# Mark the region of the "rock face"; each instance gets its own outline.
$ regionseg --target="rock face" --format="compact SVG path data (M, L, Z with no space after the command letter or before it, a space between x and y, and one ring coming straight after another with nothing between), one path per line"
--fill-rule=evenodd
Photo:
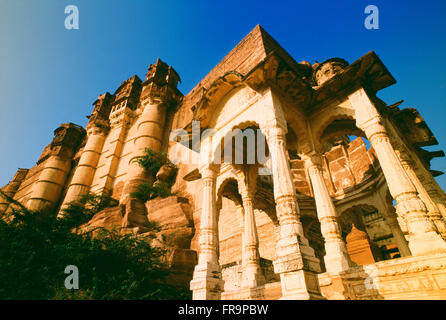
M151 229L142 226L130 228L123 228L122 224L125 212L125 208L118 206L105 209L99 212L87 223L81 226L80 232L85 232L101 228L109 230L113 229L140 234L145 237L152 245L161 247L167 250L167 260L172 272L168 280L170 284L187 287L192 278L193 269L197 262L197 254L195 250L190 250L190 243L195 231L193 225L191 208L186 198L171 196L165 199L157 198L147 202L146 206L148 214L147 217L150 222L155 223L161 230L157 232Z
M93 230L99 228L103 228L107 230L120 230L122 222L122 211L120 207L116 206L116 207L107 208L101 211L94 215L92 219L81 227L81 232L85 232Z
M163 199L159 198L146 202L146 206L148 214L148 220L158 224L161 229L160 233L163 237L166 243L171 246L184 249L189 249L191 240L194 235L195 231L192 216L192 211L187 199L185 198L174 196Z
M61 125L33 168L20 170L2 190L21 203L35 209L62 207L88 192L111 196L119 201L118 206L101 211L83 226L85 231L96 227L115 228L140 234L153 244L168 249L168 260L176 275L170 281L190 286L194 299L316 299L413 298L419 294L426 298L446 298L446 196L433 177L442 173L431 169L431 158L445 156L442 151L430 152L422 148L439 143L415 108L399 109L401 102L389 105L377 97L378 92L396 82L379 57L372 51L350 64L339 58L329 59L322 63L296 62L261 26L257 26L185 96L176 87L181 78L171 66L159 59L150 66L144 80L135 75L122 83L113 94L101 94L95 102L86 130L71 123ZM174 196L154 199L145 203L132 195L138 186L147 182L171 184ZM176 167L165 165L157 173L142 169L138 164L146 148L166 153ZM0 213L11 210L10 204L0 199ZM352 224L358 226L364 234L350 234ZM159 231L150 230L150 223L157 223ZM409 265L423 268L422 274Z

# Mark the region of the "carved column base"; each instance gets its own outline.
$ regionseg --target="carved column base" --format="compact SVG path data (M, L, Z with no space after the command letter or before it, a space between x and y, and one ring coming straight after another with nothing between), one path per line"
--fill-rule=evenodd
M323 299L320 290L316 274L321 271L319 259L315 257L313 249L308 244L308 240L297 235L282 237L278 242L276 250L277 257L273 263L275 273L280 275L283 299Z
M328 300L352 300L349 294L348 285L348 281L346 278L346 273L332 274L328 273L318 274L319 283L323 296Z
M292 263L301 266L295 270L299 269L305 266L306 269L316 272L320 272L320 261L315 255L314 250L310 247L307 239L296 233L295 229L296 227L291 224L280 226L280 238L277 243L276 252L277 257L274 264L280 265L284 261L295 261Z
M221 293L224 287L224 282L221 278L221 267L217 264L207 262L209 263L200 264L196 265L193 275L193 279L190 283L190 288L193 292L193 300L221 300Z
M273 263L275 273L280 274L282 289L283 299L324 299L321 294L317 276L317 272L320 272L320 268L319 259L313 256L304 258L301 254L295 253L286 256L278 257Z
M303 270L299 270L280 274L281 283L282 287L282 296L281 300L325 300L325 297L323 297L320 290L318 277L316 273L308 271Z
M264 284L265 283L265 279L261 269L258 265L248 265L244 267L242 275L241 287L244 288L255 288Z
M405 217L409 233L408 238L409 246L410 250L413 255L423 255L437 253L442 253L446 252L446 242L435 229L433 224L426 215L426 210L424 204L417 196L412 193L407 193L396 196L397 206L397 211Z
M339 273L349 269L352 264L347 251L345 245L342 240L337 241L327 241L325 245L326 251L327 253L324 258L326 268L328 273Z

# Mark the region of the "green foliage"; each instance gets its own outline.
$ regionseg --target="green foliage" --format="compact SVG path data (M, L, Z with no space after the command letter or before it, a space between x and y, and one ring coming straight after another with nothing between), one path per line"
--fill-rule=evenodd
M160 197L164 198L172 195L170 188L174 181L175 180L171 179L175 177L170 177L167 183L163 181L159 181L154 184L148 182L144 182L137 186L136 191L132 192L130 195L144 202L155 198ZM148 171L154 176L155 176L163 165L171 163L165 153L158 152L146 147L144 156L138 159L137 162L141 167Z
M13 200L8 198L15 208L8 216L2 215L0 221L0 299L191 299L188 288L180 288L162 283L169 275L164 258L165 251L151 246L147 241L133 234L123 234L116 231L96 230L94 237L91 233L80 234L71 232L71 229L108 204L107 201L91 195L69 206L62 217L58 217L57 212L45 213L28 210ZM76 265L79 270L79 290L69 290L65 288L64 281L67 276L64 272L66 265ZM0 190L0 196L7 197ZM86 208L80 205L83 201ZM77 217L82 219L76 222Z
M154 176L158 172L162 165L169 163L169 161L166 153L157 152L149 148L145 148L144 156L138 159L137 162L140 166L146 170L151 172Z
M113 207L118 205L119 201L109 196L105 195L98 195L91 193L87 193L78 200L70 202L66 207L61 210L64 217L65 217L64 222L65 223L73 227L78 226L89 221L95 214L108 207Z
M137 190L131 193L131 196L136 198L144 202L151 200L157 197L165 198L173 194L170 189L168 183L160 181L152 185L152 184L148 182L144 182L137 186Z

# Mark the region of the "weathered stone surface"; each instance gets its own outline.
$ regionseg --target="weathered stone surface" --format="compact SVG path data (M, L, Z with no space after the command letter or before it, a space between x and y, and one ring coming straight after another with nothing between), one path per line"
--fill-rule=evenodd
M166 244L176 247L186 249L190 248L190 243L195 231L193 223L191 208L186 198L172 196L164 199L157 198L146 203L147 213L148 220L158 224L161 229L160 234L162 234L165 240Z
M445 264L446 255L428 255L423 257L409 257L375 263L370 265L352 268L346 273L342 275L334 277L324 274L319 275L321 290L327 298L341 300L347 299L352 300L382 300L386 299L393 300L444 300L446 297L446 288L445 281L446 277Z
M93 230L97 228L103 228L109 230L120 230L122 226L121 227L122 221L122 209L119 207L108 208L103 210L99 212L87 223L81 226L80 232L85 232Z
M197 255L196 251L185 249L175 248L170 251L168 255L168 259L172 274L169 276L168 283L174 285L183 287L187 287L192 279L194 268L197 263Z

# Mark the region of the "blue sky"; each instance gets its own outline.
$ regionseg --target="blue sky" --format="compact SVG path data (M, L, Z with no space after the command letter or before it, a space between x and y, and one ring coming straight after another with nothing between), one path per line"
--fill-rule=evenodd
M404 98L404 107L417 107L441 144L429 150L446 149L446 110L445 105L446 83L446 1L360 1L229 1L124 1L0 0L0 185L6 184L12 177L18 167L29 168L35 164L42 150L52 140L52 132L60 123L73 122L84 126L98 95L108 91L113 93L121 82L135 74L143 78L149 65L159 57L175 68L182 78L181 91L187 94L256 24L260 24L298 61L306 60L312 63L334 57L340 57L352 62L374 49L397 80L396 84L380 92L379 96L390 104ZM377 5L380 15L380 30L364 29L364 8L370 4ZM71 4L78 6L80 17L79 30L66 30L64 7ZM446 171L446 159L433 159L433 169ZM446 188L446 175L436 179Z

